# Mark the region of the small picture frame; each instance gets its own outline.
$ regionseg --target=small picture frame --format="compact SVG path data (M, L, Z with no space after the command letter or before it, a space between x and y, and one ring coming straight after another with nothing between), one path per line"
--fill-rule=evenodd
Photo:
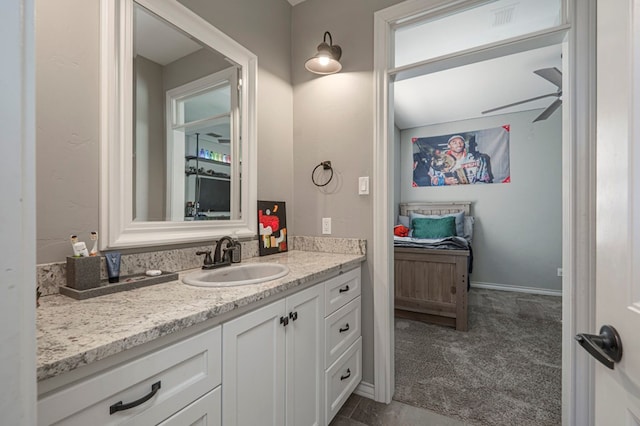
M262 256L284 252L288 251L285 202L277 201L258 201L258 222L259 244L259 255Z

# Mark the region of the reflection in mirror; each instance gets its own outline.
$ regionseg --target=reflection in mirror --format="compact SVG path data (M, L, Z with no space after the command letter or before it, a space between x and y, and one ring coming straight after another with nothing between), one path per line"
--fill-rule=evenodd
M175 0L101 0L101 51L100 71L101 129L100 250L212 241L226 235L236 238L254 238L257 231L257 181L256 96L257 74L257 56Z
M240 190L239 156L240 123L238 84L241 67L218 52L189 36L143 7L134 3L133 28L133 173L133 221L180 221L241 219Z

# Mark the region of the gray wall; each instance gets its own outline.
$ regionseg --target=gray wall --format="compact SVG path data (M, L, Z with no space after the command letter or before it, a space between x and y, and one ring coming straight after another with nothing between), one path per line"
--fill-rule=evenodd
M99 217L99 0L61 0L54 2L38 0L36 4L36 92L37 238L37 263L63 261L70 253L69 236L76 233L83 239L88 239L89 232L98 229ZM184 4L253 52L258 56L258 198L288 201L291 218L295 207L293 203L293 110L290 66L291 60L291 6L284 0L183 0ZM295 224L292 220L290 232L295 233Z
M400 178L401 170L401 131L398 127L394 125L394 129L393 154L394 158L393 167L394 167L393 174L393 201L395 207L396 205L395 211L397 215L398 210L399 211L397 207L401 200L401 176Z
M158 221L164 219L165 215L166 183L166 151L165 128L165 103L163 85L163 66L139 55L134 60L135 77L134 108L134 123L142 123L135 126L134 137L134 186L134 218L140 220Z
M471 281L502 285L537 288L547 290L561 290L561 278L557 276L557 268L562 265L562 192L561 169L562 147L562 117L558 111L545 121L531 122L542 110L524 112L441 124L401 131L401 169L402 201L472 201L472 213L476 218L473 241L474 261ZM412 149L411 138L432 136L497 127L510 123L510 160L511 184L467 185L452 187L412 187Z
M89 232L98 230L99 187L99 1L73 0L48 1L40 0L35 2L36 8L36 159L37 263L63 261L71 252L69 238L71 234L78 233L83 240L88 240Z
M372 196L358 196L358 176L373 176L373 156L374 103L373 94L373 13L400 1L394 0L308 0L293 7L292 30L292 68L294 88L293 154L295 211L293 217L296 235L321 235L321 217L331 217L333 236L366 238L368 243L367 252L368 261L363 265L362 292L363 314L363 380L373 384L373 295L372 284L373 266L371 260L373 256L372 237L373 233ZM334 43L343 48L342 67L341 73L327 76L314 75L305 70L304 62L315 53L325 31L331 31ZM336 185L325 191L315 188L310 178L313 168L323 160L331 160L336 174ZM371 179L371 188L377 183Z

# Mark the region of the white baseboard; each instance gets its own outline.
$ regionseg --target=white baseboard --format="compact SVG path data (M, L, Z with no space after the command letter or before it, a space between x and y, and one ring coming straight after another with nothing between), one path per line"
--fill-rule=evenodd
M531 287L516 286L512 285L472 281L470 284L472 288L478 288L494 290L507 291L526 293L533 294L545 295L554 296L562 296L562 290L543 289Z
M360 383L354 391L354 393L360 396L373 400L375 400L375 398L374 385L367 382L361 381Z

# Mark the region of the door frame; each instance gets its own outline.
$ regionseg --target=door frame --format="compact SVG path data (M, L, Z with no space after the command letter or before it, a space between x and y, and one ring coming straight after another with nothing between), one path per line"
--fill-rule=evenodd
M0 85L3 95L0 105L0 124L3 130L2 153L0 160L0 173L4 183L0 191L4 205L0 211L0 227L2 234L0 268L0 332L0 376L5 384L0 391L0 415L7 424L37 424L37 382L36 371L37 357L36 324L36 133L35 1L31 0L11 0L0 3L0 23L3 29L3 36L0 40L0 49L6 59L0 73Z
M595 34L596 0L565 0L564 12L568 23L564 48L566 71L563 110L562 234L563 298L562 365L562 420L565 425L593 425L594 377L593 364L583 351L578 351L573 338L578 331L585 330L593 331L595 327L595 158L596 137L595 120L596 85ZM390 403L394 393L395 379L394 370L393 243L390 231L395 216L393 209L393 143L393 105L389 104L393 96L388 65L393 54L393 27L397 23L419 14L433 13L444 8L465 7L479 2L475 0L440 1L436 0L409 0L374 13L374 108L373 173L376 184L373 188L373 262L375 266L373 280L374 307L374 397L376 401Z

